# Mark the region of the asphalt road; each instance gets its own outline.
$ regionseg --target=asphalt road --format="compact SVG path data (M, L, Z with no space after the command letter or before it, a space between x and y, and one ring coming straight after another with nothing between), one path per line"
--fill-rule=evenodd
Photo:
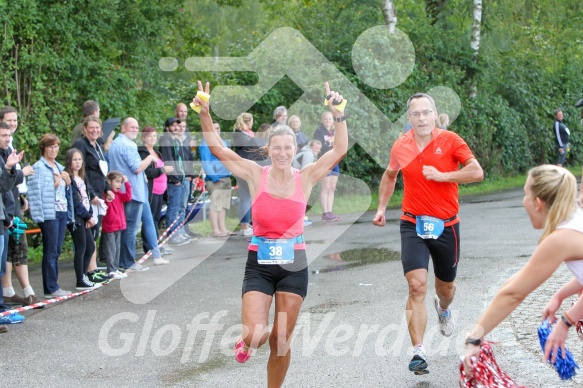
M426 336L430 374L416 377L406 369L412 353L404 318L407 289L399 257L398 209L387 211L388 225L382 229L371 224L372 212L354 214L333 225L316 222L306 229L310 267L309 287L292 344L292 362L284 385L291 387L456 387L459 379L458 365L464 337L504 279L524 263L535 246L539 233L533 230L522 206L522 190L461 200L461 258L458 274L456 298L452 307L458 325L451 339L439 334L431 297L427 299L429 321ZM39 310L25 312L25 324L11 326L9 333L0 335L2 385L58 387L96 386L265 387L268 346L262 347L245 365L237 364L232 354L232 347L240 329L240 298L246 243L242 237L234 236L227 240L201 239L175 249L170 265L154 267L103 287L85 296ZM502 343L494 349L501 364L520 383L534 387L577 386L581 382L561 384L556 374L542 363L536 335L540 306L560 284L549 283L492 335ZM74 284L72 263L63 262L59 282L62 288L71 289ZM42 291L40 268L31 267L31 280L38 293ZM579 340L573 339L573 348L580 359L581 349Z

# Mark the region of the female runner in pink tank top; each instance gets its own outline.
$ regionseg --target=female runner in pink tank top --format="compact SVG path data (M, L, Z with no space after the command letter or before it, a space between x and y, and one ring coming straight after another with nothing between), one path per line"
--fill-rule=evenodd
M254 224L254 235L249 248L243 284L242 309L242 334L235 346L235 356L238 362L246 362L250 357L253 350L259 348L269 339L270 353L267 368L267 386L279 387L283 384L290 362L291 353L289 346L294 327L307 291L308 276L303 229L305 206L314 185L328 174L347 152L348 138L345 114L334 108L332 101L343 101L343 96L331 90L326 82L326 95L329 102L328 106L335 120L335 140L333 148L313 163L300 170L292 169L292 162L297 150L296 138L292 130L284 125L273 128L269 136L267 150L272 162L272 166L262 167L253 161L242 158L224 145L218 134L214 131L208 103L197 97L192 101L201 107L200 116L201 125L205 139L212 153L235 175L247 181L254 202L252 208ZM272 332L268 332L268 314L275 295L275 315ZM199 90L209 94L209 83L205 87L198 81Z

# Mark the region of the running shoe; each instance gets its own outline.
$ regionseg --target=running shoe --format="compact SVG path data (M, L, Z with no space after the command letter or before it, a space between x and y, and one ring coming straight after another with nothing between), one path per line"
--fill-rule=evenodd
M341 217L337 216L333 213L331 212L327 212L322 215L322 222L333 222L341 220Z
M127 275L127 274L122 272L118 270L114 271L113 271L108 274L110 278L116 279L117 280L122 279L128 276Z
M130 267L126 269L126 271L141 272L148 270L149 270L149 267L136 263L135 263L130 266Z
M413 357L409 364L409 370L413 372L416 375L423 375L429 373L428 367L427 358L423 350L423 348L418 346L414 348Z
M175 246L178 246L187 244L191 241L188 238L180 236L174 236L176 237L172 237L168 242L168 244Z
M17 313L13 313L8 315L0 317L0 323L1 325L14 324L22 323L25 319L25 317Z
M154 265L163 265L171 263L167 260L161 257L159 258L154 258L153 261Z
M98 283L93 282L89 279L87 275L83 275L83 276L80 282L77 282L76 289L77 290L87 290L96 288L100 286L100 284Z
M173 253L173 251L172 249L165 246L161 246L163 247L159 247L160 251L162 255L169 255Z
M236 361L240 363L244 363L249 360L250 356L251 358L252 353L251 349L247 346L245 344L242 338L240 336L236 343L234 348Z
M455 322L452 315L451 311L448 307L445 314L441 314L441 308L439 304L439 299L436 294L434 297L434 305L438 316L439 324L439 329L442 335L446 337L450 337L453 333L455 326Z
M95 270L92 272L88 272L87 276L90 282L94 283L98 283L100 284L105 282L109 280L107 273L99 270Z
M71 291L59 289L52 293L45 293L44 296L47 299L51 299L66 296L71 294Z

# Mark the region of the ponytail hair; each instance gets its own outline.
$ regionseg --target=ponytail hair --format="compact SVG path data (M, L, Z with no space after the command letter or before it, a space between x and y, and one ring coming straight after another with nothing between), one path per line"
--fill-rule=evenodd
M253 116L251 114L244 112L237 117L234 127L234 131L238 130L242 130L248 124L253 120Z
M529 176L531 179L531 190L533 197L541 199L544 203L548 211L543 232L538 242L540 242L554 231L561 222L570 219L577 206L577 185L576 178L567 169L552 165L542 165L529 170Z

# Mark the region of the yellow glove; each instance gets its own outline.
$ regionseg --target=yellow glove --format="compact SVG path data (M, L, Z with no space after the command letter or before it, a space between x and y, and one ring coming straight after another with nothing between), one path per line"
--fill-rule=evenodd
M210 97L210 95L204 92L200 91L198 91L196 95L196 97L200 98L202 101L207 102L209 101ZM201 107L193 102L192 103L191 101L190 106L195 112L200 113L201 109Z
M343 112L347 104L347 100L345 99L344 99L339 103L341 104L333 104L333 105L338 111ZM324 105L327 106L328 106L328 99L325 99Z

